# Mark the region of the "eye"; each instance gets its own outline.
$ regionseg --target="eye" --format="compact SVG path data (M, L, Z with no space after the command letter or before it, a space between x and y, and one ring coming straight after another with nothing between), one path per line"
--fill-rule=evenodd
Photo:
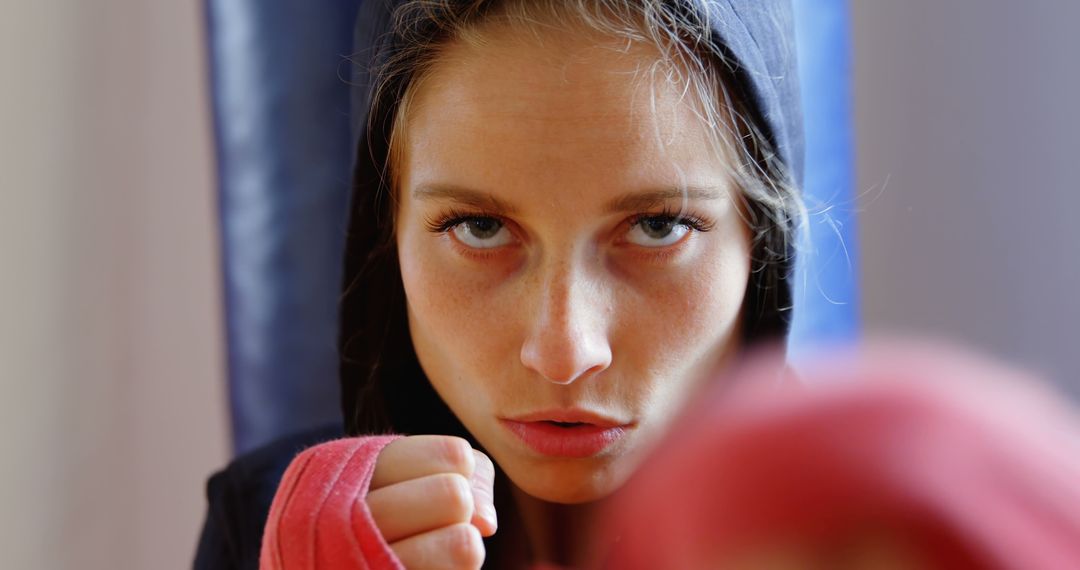
M689 221L679 219L670 215L663 215L659 216L643 216L634 221L627 236L628 242L645 247L662 247L672 245L679 242L683 237L693 229Z
M494 248L510 244L513 236L499 219L491 217L470 217L458 221L450 230L457 239L466 246L481 249Z

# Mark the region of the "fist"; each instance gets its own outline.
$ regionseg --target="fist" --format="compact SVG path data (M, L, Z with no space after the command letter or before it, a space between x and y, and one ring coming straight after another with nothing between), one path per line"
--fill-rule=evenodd
M486 557L481 537L492 536L498 527L493 500L494 467L487 455L475 450L464 439L448 436L423 435L402 438L387 445L378 456L366 500L370 512L379 531L402 563L411 570L478 569Z

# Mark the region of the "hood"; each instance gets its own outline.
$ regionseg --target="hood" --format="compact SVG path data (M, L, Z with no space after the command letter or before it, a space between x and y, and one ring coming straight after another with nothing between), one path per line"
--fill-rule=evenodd
M804 154L803 125L794 36L793 12L790 0L696 0L692 5L708 11L712 25L713 39L728 57L737 90L749 107L757 123L777 149L797 186L801 186ZM352 80L352 94L353 140L359 144L355 155L359 162L370 160L363 135L368 127L367 119L372 100L372 69L394 50L389 34L391 13L406 0L370 0L363 3L359 11L354 36L354 57L360 64Z

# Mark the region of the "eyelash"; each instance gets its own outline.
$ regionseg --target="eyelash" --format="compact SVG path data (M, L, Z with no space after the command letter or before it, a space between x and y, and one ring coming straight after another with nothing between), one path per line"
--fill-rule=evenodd
M678 212L670 208L666 208L658 213L644 213L633 216L630 220L631 227L649 219L661 219L665 221L675 221L688 226L693 230L699 232L707 232L713 229L714 224L703 219L689 212Z
M505 224L505 220L500 216L483 211L479 211L467 213L453 209L449 209L445 214L436 218L430 218L426 220L427 229L434 233L444 233L448 232L457 225L476 219L485 219L489 218L496 219Z
M426 226L430 232L443 234L447 233L460 224L477 219L496 219L505 225L507 220L496 214L480 210L471 212L465 212L451 208L444 215L426 219ZM690 212L679 212L667 207L658 212L636 214L628 220L628 225L632 227L644 221L652 219L660 219L666 221L677 220L682 224L689 226L695 232L709 232L716 225ZM657 251L651 255L664 256L661 252ZM489 255L494 252L485 252L484 255Z

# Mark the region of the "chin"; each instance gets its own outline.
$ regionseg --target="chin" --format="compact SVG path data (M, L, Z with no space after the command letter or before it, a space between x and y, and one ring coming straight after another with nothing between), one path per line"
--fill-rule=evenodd
M619 465L624 458L554 459L545 459L518 460L502 465L503 470L514 485L530 496L548 502L568 505L589 503L604 499L620 488L629 476L631 470Z

